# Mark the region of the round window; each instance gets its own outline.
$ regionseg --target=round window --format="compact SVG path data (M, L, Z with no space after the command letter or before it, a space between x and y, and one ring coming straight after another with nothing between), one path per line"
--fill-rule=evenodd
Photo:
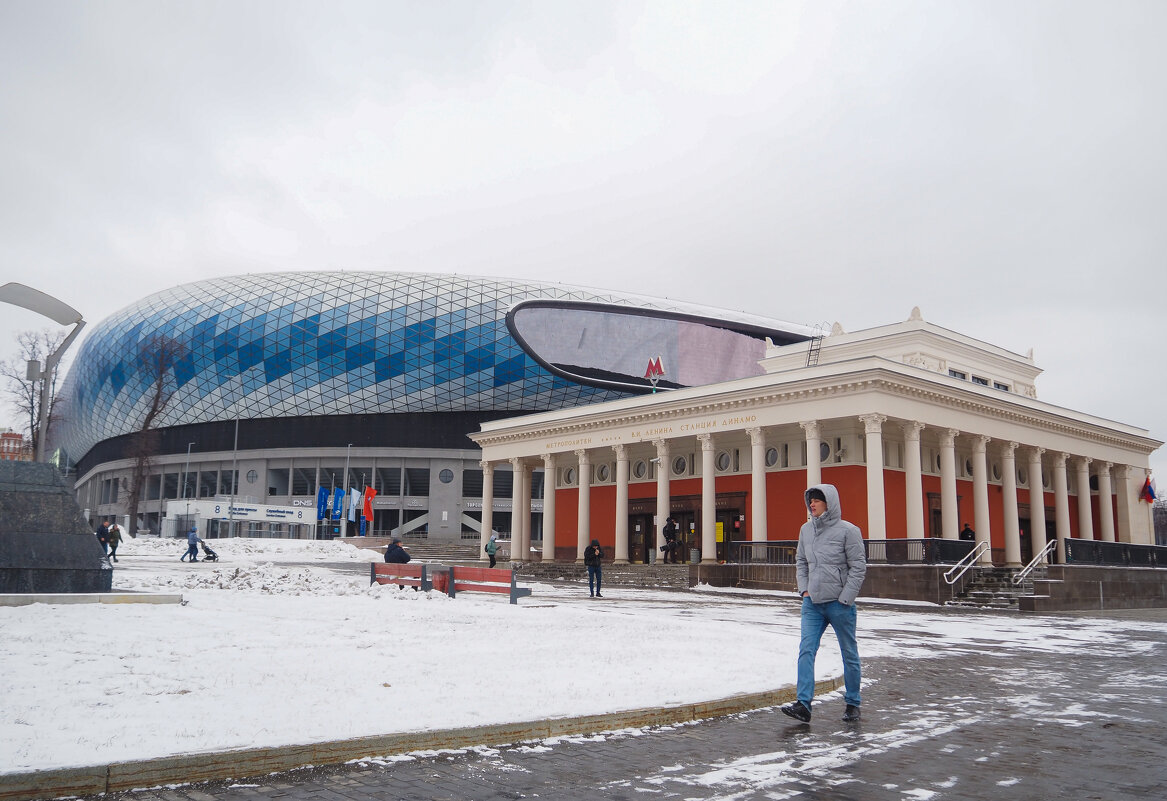
M768 448L765 454L765 462L766 466L771 467L775 466L778 461L778 452L776 448Z
M718 470L723 472L728 470L731 463L731 459L729 453L723 451L717 455L716 465Z
M246 475L246 479L249 484L254 484L258 478L258 474L256 470L253 469L248 471Z
M444 484L448 484L453 481L454 477L452 470L448 469L442 469L439 473L439 481Z
M820 442L820 461L825 461L829 459L830 453L830 446L825 442Z
M642 460L638 460L633 467L633 473L634 477L639 479L644 477L647 472L647 466L646 462Z
M1017 468L1017 479L1019 484L1025 486L1027 483L1026 476L1026 472L1024 468Z
M1001 468L999 464L993 464L992 469L992 473L994 481L1001 481Z
M570 468L566 468L563 472L563 483L566 485L573 485L576 483L577 473L576 468L572 467Z
M602 464L597 467L596 474L597 480L601 482L605 482L609 480L610 474L610 469L608 464Z
M672 470L675 475L684 475L687 471L688 464L685 456L677 456L672 463Z

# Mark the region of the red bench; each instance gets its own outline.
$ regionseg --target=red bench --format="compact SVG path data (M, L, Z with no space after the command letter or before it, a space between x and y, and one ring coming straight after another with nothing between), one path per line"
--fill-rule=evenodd
M427 564L408 564L375 562L370 564L370 583L389 584L395 584L400 587L411 586L423 591L427 591L433 588L433 583L427 572Z
M452 598L460 591L483 592L505 594L509 595L510 603L517 604L518 598L532 595L531 588L521 588L516 585L515 573L510 569L470 567L454 565L449 568L449 579L446 583L447 594Z

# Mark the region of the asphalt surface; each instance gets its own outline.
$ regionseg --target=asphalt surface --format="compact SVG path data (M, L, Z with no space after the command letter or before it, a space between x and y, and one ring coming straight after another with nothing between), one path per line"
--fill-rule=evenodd
M771 708L688 725L565 738L449 753L426 753L266 776L256 779L186 785L110 795L140 801L234 801L277 798L286 801L349 801L411 799L743 799L987 799L1029 801L1048 799L1165 799L1167 790L1167 611L1114 612L1116 634L1093 642L1026 647L972 639L957 648L934 649L927 631L897 633L915 657L865 657L863 720L857 724L843 724L841 691L816 700L812 722L801 725ZM1018 613L961 612L956 621L1008 627ZM1078 616L1050 618L1052 629L1076 627ZM823 648L835 647L828 633Z

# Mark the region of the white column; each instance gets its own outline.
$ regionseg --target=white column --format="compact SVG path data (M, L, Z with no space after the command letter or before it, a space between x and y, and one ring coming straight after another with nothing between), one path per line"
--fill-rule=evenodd
M1067 454L1063 452L1054 452L1053 457L1054 466L1053 473L1053 481L1055 496L1055 524L1057 540L1057 560L1059 564L1065 564L1065 541L1070 535L1070 521L1067 474L1066 467Z
M1044 486L1042 468L1042 455L1045 449L1039 448L1032 448L1029 455L1028 477L1029 481L1031 540L1032 553L1035 557L1046 546Z
M1143 502L1137 499L1147 474L1145 469L1126 465L1118 465L1117 500L1118 522L1117 540L1121 542L1128 542L1134 544L1153 544L1153 535L1148 527L1146 513Z
M533 469L531 465L524 462L520 473L522 484L520 499L521 505L521 525L523 553L523 562L530 561L532 525L531 504L531 493Z
M956 477L955 438L960 432L955 429L945 429L940 433L941 455L941 489L942 535L944 539L957 540L959 536L959 514Z
M523 464L522 459L516 457L509 460L512 466L511 538L511 562L527 562L527 553L523 541Z
M1118 465L1115 470L1116 476L1117 524L1116 538L1118 542L1132 542L1131 535L1131 509L1136 501L1134 488L1131 479L1131 468L1127 465Z
M657 455L656 532L656 544L658 560L661 558L661 550L664 544L663 528L670 513L670 451L668 441L663 439L653 440Z
M886 516L884 486L884 460L882 436L882 424L888 417L880 414L868 414L859 416L865 427L866 461L866 483L868 522L868 540L886 540Z
M485 553L484 548L492 532L493 520L493 476L494 468L492 463L488 461L479 461L483 474L481 524L479 556L479 561L488 561L489 557Z
M988 481L986 451L987 443L992 439L984 435L978 435L973 437L972 457L974 493L974 525L977 543L983 543L990 548L979 559L981 564L991 565L991 525L989 512Z
M582 563L584 553L590 541L590 469L591 465L588 453L584 448L575 451L578 461L578 480L579 492L577 516L577 563Z
M911 539L919 539L925 537L922 483L922 466L920 442L920 434L925 425L919 422L912 422L903 425L905 441L905 493L907 537Z
M767 500L765 466L765 438L763 429L758 427L746 429L751 441L751 541L760 542L767 540Z
M1086 540L1094 540L1092 520L1090 481L1090 465L1093 459L1082 457L1077 460L1077 471L1076 475L1078 503L1079 533L1079 538Z
M555 523L557 476L556 454L543 454L544 470L543 536L543 561L555 561Z
M1016 474L1015 451L1018 446L1018 442L1008 442L1003 445L1001 450L1002 466L1002 486L1004 525L1005 555L1006 567L1022 567L1021 556Z
M701 434L697 436L702 453L702 530L701 563L716 563L716 509L715 472L715 445L711 434Z
M1111 462L1100 463L1097 473L1099 490L1098 495L1100 518L1100 533L1102 541L1115 542L1115 534L1113 496L1111 473L1113 466Z
M799 424L805 431L807 457L806 476L807 487L822 483L820 453L821 440L820 435L820 427L818 421L806 421Z
M616 456L616 490L615 513L615 537L614 564L629 564L629 530L628 509L629 487L629 467L626 446L622 445L612 446Z

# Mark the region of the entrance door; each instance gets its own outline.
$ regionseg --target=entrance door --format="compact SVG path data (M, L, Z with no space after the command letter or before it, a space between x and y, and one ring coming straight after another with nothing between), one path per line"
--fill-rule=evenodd
M634 514L629 516L629 560L633 563L641 563L646 564L651 561L651 553L655 546L656 539L652 515Z
M678 526L678 548L677 553L679 562L687 564L690 560L690 553L691 549L700 547L700 534L698 530L697 514L691 510L674 511L672 515Z
M716 510L716 522L720 531L720 537L716 544L716 560L728 562L730 558L731 542L743 539L740 523L740 511L735 509Z

